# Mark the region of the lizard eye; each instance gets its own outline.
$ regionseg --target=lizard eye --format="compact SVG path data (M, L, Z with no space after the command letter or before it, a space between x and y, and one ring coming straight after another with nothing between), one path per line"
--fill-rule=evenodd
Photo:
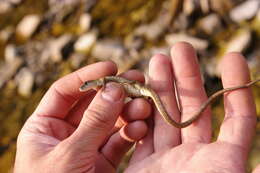
M93 88L94 86L91 85L92 82L88 81L86 82L82 85L80 86L79 90L82 92L86 91Z

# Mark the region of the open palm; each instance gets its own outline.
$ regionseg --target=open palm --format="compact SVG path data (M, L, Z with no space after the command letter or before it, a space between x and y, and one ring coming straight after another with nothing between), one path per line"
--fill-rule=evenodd
M163 121L158 112L155 112L154 118L149 121L150 128L147 136L141 141L137 145L130 162L129 166L126 170L127 173L138 172L191 173L222 172L245 173L247 156L250 146L256 123L256 113L254 101L250 89L241 89L225 94L224 98L225 106L225 118L222 124L218 138L216 142L211 142L211 114L210 109L207 109L199 120L188 127L183 129L178 129L170 126ZM183 43L178 43L171 49L171 59L163 55L156 55L150 62L149 74L151 87L155 89L160 96L167 110L176 121L183 121L187 120L193 116L193 114L207 98L202 82L195 51L189 44ZM247 65L242 55L235 53L230 53L223 58L222 65L222 80L224 88L240 85L249 82L249 73ZM179 109L176 99L176 95L174 91L174 81L178 92L179 104Z

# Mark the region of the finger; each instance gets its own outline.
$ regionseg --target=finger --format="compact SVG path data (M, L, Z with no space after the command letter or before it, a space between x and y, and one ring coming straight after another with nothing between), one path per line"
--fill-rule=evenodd
M151 113L151 107L149 103L143 99L142 98L138 98L132 100L125 105L124 108L122 115L123 120L121 120L120 125L115 126L108 137L106 141L110 140L111 136L115 135L120 129L121 138L128 141L136 141L140 139L144 136L142 130L143 123L145 123L143 120L147 118ZM129 143L125 143L126 146L124 146L124 143L120 143L122 149L123 146L127 151L129 145L127 144ZM145 129L147 129L147 125L145 124ZM139 128L138 124L139 124L142 123Z
M177 105L176 101L176 97L174 93L173 79L174 79L171 66L171 62L169 58L164 55L158 54L153 57L150 62L149 67L149 83L161 99L168 113L175 121L179 122L180 116ZM155 107L154 126L154 150L155 152L160 150L172 148L174 146L180 144L180 130L166 123L162 118L162 117Z
M92 91L88 93L81 98L79 100L73 107L69 112L67 117L66 118L67 121L71 124L76 127L78 126L82 118L84 112L87 108L90 103L94 97L96 93L95 91ZM124 73L120 74L120 76L131 80L135 80L140 82L144 82L144 77L142 73L136 70L131 70ZM123 122L119 122L122 120L119 120L116 124L115 130L112 130L112 134L113 133L123 126Z
M109 75L115 75L117 71L116 65L110 61L104 61L106 62L101 62L89 65L70 74L60 79L53 84L42 99L35 112L36 115L51 116L51 117L64 118L75 102L82 96L86 94L85 92L79 92L79 88L83 83L85 81L92 80Z
M152 110L151 106L145 99L141 98L136 98L129 102L124 106L124 111L123 109L122 117L125 122L131 122L137 120L143 120L149 117L151 113Z
M200 70L196 53L193 47L189 43L181 42L174 45L171 50L171 55L173 64L174 74L176 81L176 86L178 93L182 115L182 122L189 120L190 118L194 116L194 112L198 111L202 103L203 103L207 100L207 96L205 91L201 77ZM202 117L196 122L185 128L181 129L182 142L192 142L190 141L199 142L210 142L211 138L211 125L210 112L208 108L207 110L203 112Z
M118 76L120 76L130 80L134 80L139 82L144 83L145 79L144 76L140 71L136 70L130 70L128 71L123 73Z
M122 86L116 83L110 82L112 83L108 83L104 89L99 91L84 113L83 117L78 127L74 133L68 138L68 142L73 144L74 149L82 148L78 151L81 151L85 149L89 152L97 152L99 148L104 142L107 138L107 137L114 126L117 119L123 108L125 95Z
M153 138L153 120L154 119L150 118L148 120L148 130L146 136L140 140L136 143L135 149L132 155L129 165L134 165L134 164L139 162L146 158L154 153Z
M143 138L146 135L147 131L147 126L145 122L143 121L135 121L133 122L128 124L122 128L121 128L120 132L118 132L112 135L108 141L103 147L101 150L101 152L106 159L107 160L116 168L119 164L123 157L129 149L133 146L134 142L139 140Z
M254 133L256 122L256 110L254 101L250 87L244 89L240 89L226 93L224 96L225 112L225 118L222 124L218 139L219 141L223 141L238 145L248 150L251 143L252 137ZM241 54L237 53L228 53L223 59L221 64L222 70L222 79L223 87L225 88L237 86L248 83L250 80L249 70L246 62L244 58Z

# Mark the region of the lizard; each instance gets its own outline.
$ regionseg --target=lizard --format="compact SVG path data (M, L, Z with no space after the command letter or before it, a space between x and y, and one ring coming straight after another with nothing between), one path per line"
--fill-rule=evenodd
M116 76L105 76L105 77L94 80L92 80L84 82L84 84L80 86L79 91L84 92L90 89L96 88L105 87L106 83L111 82L113 82L121 84L124 88L129 97L139 97L150 98L154 103L157 109L161 115L164 120L169 124L177 128L184 128L190 125L194 122L199 119L202 113L214 99L223 94L229 91L237 90L238 89L247 88L258 82L260 82L260 78L246 84L228 88L223 89L218 91L209 97L194 114L189 120L182 122L177 122L171 118L171 116L167 113L166 109L157 93L150 87L137 81L126 79L122 77Z

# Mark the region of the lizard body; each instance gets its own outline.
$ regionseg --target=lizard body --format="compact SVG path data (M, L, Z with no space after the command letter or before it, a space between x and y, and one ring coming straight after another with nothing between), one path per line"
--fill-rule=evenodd
M201 115L202 113L213 100L226 92L235 90L249 87L254 84L258 82L260 82L260 78L244 85L228 88L223 89L215 93L211 96L209 97L207 101L203 103L198 111L194 113L194 115L188 120L184 122L179 123L172 119L170 115L167 112L160 98L153 89L152 89L147 85L142 84L136 81L130 80L117 76L108 76L95 80L87 81L78 89L82 92L83 92L96 87L104 87L106 83L111 82L115 82L121 84L124 88L129 97L147 97L152 99L157 109L161 115L164 120L169 124L175 127L179 128L183 128L188 126L198 119Z

